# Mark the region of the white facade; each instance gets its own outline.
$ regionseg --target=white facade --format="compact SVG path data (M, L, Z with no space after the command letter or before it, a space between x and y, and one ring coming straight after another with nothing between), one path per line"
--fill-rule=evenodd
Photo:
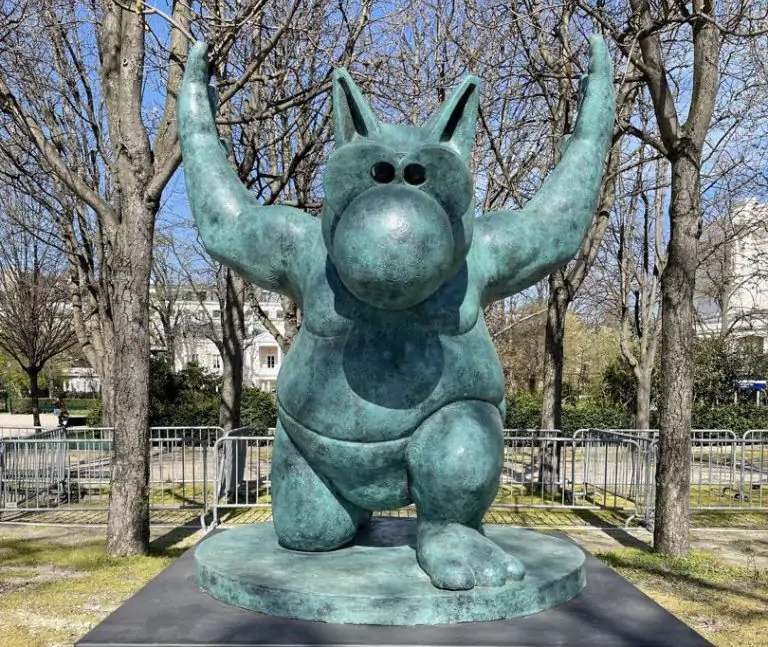
M92 394L99 393L101 388L101 379L91 367L72 367L66 370L63 380L63 391L70 394Z
M732 216L726 224L720 223L708 226L702 234L700 267L697 273L696 300L698 314L697 331L699 335L717 335L730 336L763 352L768 351L768 249L768 205L750 200L735 204Z
M175 341L174 368L179 371L194 363L211 372L221 374L223 369L221 356L215 343L205 335L205 331L217 330L220 319L220 304L212 291L182 292L175 306L181 313L182 325ZM252 308L246 307L245 316L246 332L243 382L245 386L254 386L271 393L275 390L277 375L282 364L283 354L275 338L264 329ZM278 295L263 293L259 303L260 307L281 334L284 332L283 310ZM154 334L152 347L155 352L167 350L158 334ZM152 327L153 331L160 331L156 321Z

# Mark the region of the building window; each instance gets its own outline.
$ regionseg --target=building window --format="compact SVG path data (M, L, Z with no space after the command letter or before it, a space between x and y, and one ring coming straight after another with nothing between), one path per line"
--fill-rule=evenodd
M213 369L217 369L217 370L221 368L221 359L219 355L215 354L216 355L213 355L212 365Z
M275 368L276 362L276 357L274 354L270 354L266 356L266 360L267 368Z

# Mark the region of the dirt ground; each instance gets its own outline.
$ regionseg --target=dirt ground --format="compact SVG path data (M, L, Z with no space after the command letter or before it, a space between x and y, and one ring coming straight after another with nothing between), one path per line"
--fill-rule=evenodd
M691 546L693 550L705 551L735 565L760 569L768 569L768 530L716 529L693 529L691 533ZM648 548L652 543L652 534L644 529L631 529L627 530L616 529L612 530L569 530L565 533L589 552L604 552L624 547Z

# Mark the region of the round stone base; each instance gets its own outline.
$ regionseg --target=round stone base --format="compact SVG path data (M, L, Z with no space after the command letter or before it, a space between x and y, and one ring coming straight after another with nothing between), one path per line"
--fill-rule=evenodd
M576 545L539 533L503 526L485 526L486 535L502 548L520 559L527 568L525 579L498 587L479 587L466 591L446 591L433 587L429 578L419 567L415 555L415 519L373 519L350 546L332 552L312 553L292 551L279 547L272 524L254 524L220 532L203 541L195 551L197 581L202 590L225 603L279 617L344 624L403 625L432 625L505 619L532 614L566 602L577 595L586 585L585 556Z

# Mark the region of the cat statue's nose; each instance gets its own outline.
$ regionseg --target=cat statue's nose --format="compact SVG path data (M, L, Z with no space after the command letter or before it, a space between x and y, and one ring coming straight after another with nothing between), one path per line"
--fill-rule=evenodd
M389 185L369 189L353 200L337 224L333 238L331 257L344 284L356 297L376 307L388 309L404 309L422 301L435 292L449 275L454 259L454 242L450 220L439 203L425 193L403 185Z

